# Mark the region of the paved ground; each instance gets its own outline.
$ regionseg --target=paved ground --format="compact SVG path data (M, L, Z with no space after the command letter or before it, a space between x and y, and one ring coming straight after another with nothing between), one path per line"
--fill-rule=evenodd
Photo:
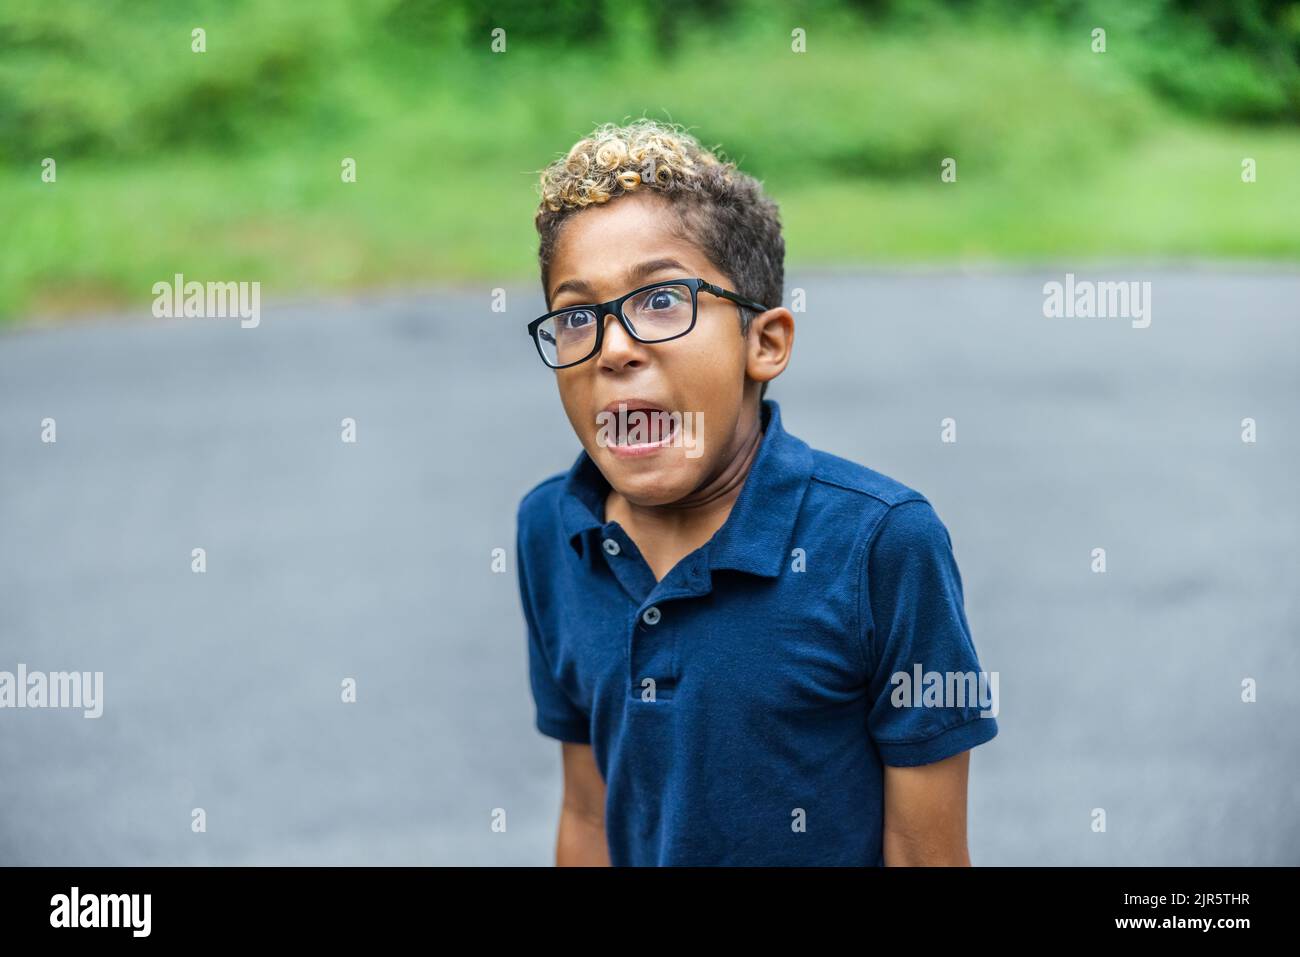
M324 304L265 304L260 328L243 330L235 320L103 321L0 334L0 670L103 670L106 708L98 721L60 710L0 711L0 864L544 864L550 861L559 790L557 745L534 732L514 576L491 573L491 549L511 548L516 501L537 479L567 466L578 449L522 328L541 302L531 285L511 290L509 314L491 313L487 290L422 292ZM1009 272L793 273L788 284L809 291L792 368L773 390L789 428L815 445L865 462L927 492L951 530L966 584L968 614L985 668L1001 672L1001 734L973 757L970 846L977 864L1300 864L1300 661L1298 528L1300 273L1263 271L1098 269L1091 278L1152 280L1153 323L1042 318L1042 285L1065 270ZM1108 574L1090 573L1089 551L1108 548ZM939 421L956 417L958 443L940 444ZM340 419L358 420L357 444L339 442ZM207 548L208 573L190 573L190 550ZM342 678L358 680L357 704L339 703ZM1258 680L1258 704L1240 703L1242 678ZM1243 445L1239 422L1255 417L1260 441ZM57 444L39 442L39 422L57 419ZM192 807L206 809L208 833L190 833ZM1091 809L1107 811L1107 833L1090 832ZM496 807L507 810L507 832L489 829Z

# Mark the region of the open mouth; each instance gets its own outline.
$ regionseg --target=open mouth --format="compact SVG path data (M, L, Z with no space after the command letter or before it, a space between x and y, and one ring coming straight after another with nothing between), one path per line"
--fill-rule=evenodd
M681 427L680 416L671 414L660 406L640 400L626 400L609 404L597 417L598 431L597 444L610 450L619 456L646 454L673 444Z

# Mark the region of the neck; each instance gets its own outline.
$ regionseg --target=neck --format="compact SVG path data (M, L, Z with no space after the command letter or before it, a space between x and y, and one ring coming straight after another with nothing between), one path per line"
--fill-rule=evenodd
M628 501L611 488L606 503L606 516L654 535L697 538L705 542L724 524L744 484L762 441L762 414L747 414L721 467L696 489L677 501L658 506L638 506Z

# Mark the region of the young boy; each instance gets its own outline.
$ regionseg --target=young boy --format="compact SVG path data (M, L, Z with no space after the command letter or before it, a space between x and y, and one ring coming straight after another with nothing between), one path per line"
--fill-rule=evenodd
M519 507L517 556L538 730L562 743L564 791L556 854L560 865L965 865L968 751L998 733L984 680L965 619L961 583L946 529L924 496L875 471L811 448L782 428L779 407L763 393L790 361L795 319L782 303L784 246L777 208L755 181L675 127L642 120L620 127L605 123L542 173L542 203L536 217L546 314L528 325L536 351L555 376L561 402L583 449L572 468L532 488Z

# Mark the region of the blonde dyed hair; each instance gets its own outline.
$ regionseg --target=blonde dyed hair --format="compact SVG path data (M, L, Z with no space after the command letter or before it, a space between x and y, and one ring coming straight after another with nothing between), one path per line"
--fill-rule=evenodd
M736 167L705 148L691 135L674 127L651 120L641 120L625 126L606 122L572 146L566 155L542 171L540 183L541 207L553 212L606 203L617 196L644 188L688 191L700 188L706 177L713 176L728 182Z

